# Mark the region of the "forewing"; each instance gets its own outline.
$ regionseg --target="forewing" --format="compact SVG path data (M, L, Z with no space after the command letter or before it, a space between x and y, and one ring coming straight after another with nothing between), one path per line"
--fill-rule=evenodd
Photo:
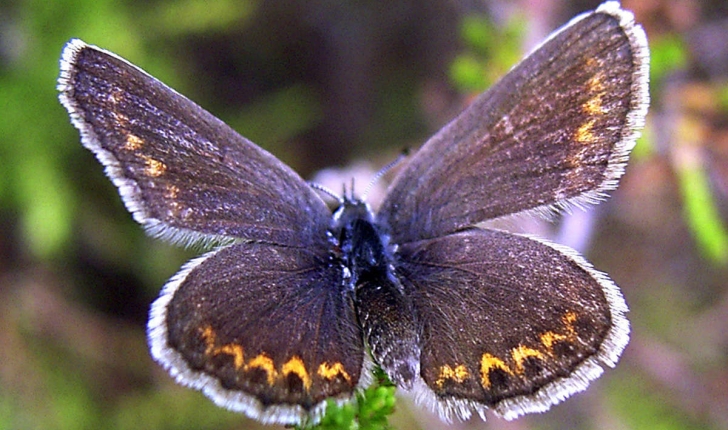
M125 204L136 220L145 226L152 234L176 241L188 242L229 237L257 240L292 246L305 246L323 238L330 213L323 202L295 172L271 155L241 136L217 118L138 68L110 53L73 39L64 48L58 87L61 101L70 114L74 125L80 130L83 144L105 165L107 174L118 188Z
M357 324L351 297L341 293L342 273L322 260L323 249L298 249L258 243L244 243L222 248L190 262L168 283L152 306L148 334L152 354L180 383L200 390L222 407L241 412L264 422L299 423L311 416L317 417L324 408L326 398L345 399L351 396L360 379L364 355L362 335Z
M466 110L429 140L395 178L379 211L378 221L388 227L394 242L399 243L440 236L483 221L527 210L537 210L593 202L615 187L644 120L647 106L648 51L644 30L634 23L632 13L620 10L617 2L609 2L595 12L576 18L526 58L489 90L476 99Z
M418 392L420 399L447 418L454 416L465 418L474 410L481 414L488 408L509 419L528 412L539 412L583 389L602 372L602 365L614 366L628 340L629 324L625 317L626 305L617 287L603 274L595 270L573 250L526 237L493 230L471 229L448 236L401 245L398 254L398 274L410 297L420 327L422 388Z

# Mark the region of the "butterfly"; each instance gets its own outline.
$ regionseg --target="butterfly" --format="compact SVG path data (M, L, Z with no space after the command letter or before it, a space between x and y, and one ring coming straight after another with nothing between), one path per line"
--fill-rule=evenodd
M615 2L607 2L558 30L429 140L400 167L376 213L356 195L342 197L332 212L319 193L288 166L191 101L118 56L75 39L63 49L58 87L61 101L81 135L82 144L97 156L131 214L151 235L179 243L215 242L219 247L185 264L166 284L150 310L148 340L152 356L181 384L201 391L219 405L266 423L293 424L320 418L329 398L343 403L371 381L372 365L378 365L395 385L447 420L492 412L507 419L544 410L583 389L608 366L615 366L630 337L626 302L617 286L572 249L541 239L478 226L482 222L525 212L540 213L597 202L617 186L647 113L649 55L644 30Z

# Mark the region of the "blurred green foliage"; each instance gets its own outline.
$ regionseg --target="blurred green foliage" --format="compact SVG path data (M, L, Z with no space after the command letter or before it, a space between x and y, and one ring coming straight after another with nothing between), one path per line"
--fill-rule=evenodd
M686 145L695 145L694 141L700 134L694 130L695 126L688 123L695 122L688 116L680 121L689 124L679 127L674 149L677 177L683 201L683 212L686 223L692 231L699 249L706 258L713 262L720 264L728 264L728 231L721 218L716 199L706 172L706 164L699 154L702 149L680 147ZM688 48L681 35L669 33L657 38L651 43L651 92L654 103L659 103L661 98L656 96L663 89L667 77L686 68L688 64ZM716 110L721 110L721 91L717 95ZM640 145L649 145L648 141L642 140ZM705 145L705 142L697 142L698 145ZM687 133L682 130L689 129Z
M497 26L492 23L491 18L485 15L471 14L465 16L462 21L459 30L465 49L453 60L450 70L451 82L463 92L482 92L493 84L520 60L523 54L522 50L523 38L526 28L527 22L523 16L515 15L503 26Z
M216 32L223 32L245 21L251 17L256 6L256 0L218 0L214 1L204 0L185 0L173 2L160 2L154 5L148 19L156 23L156 27L167 36L179 35L183 37L193 34L208 34Z
M669 406L668 400L652 387L646 386L634 378L612 378L608 381L609 389L614 395L610 397L614 404L615 408L619 410L629 428L638 429L663 430L690 430L707 429L706 424L689 418Z
M719 87L718 96L720 110L722 115L728 116L728 83L724 83Z
M688 52L686 44L681 35L672 33L668 33L654 39L650 39L650 72L651 96L654 100L659 93L659 89L663 89L663 83L665 78L676 71L685 68L688 62Z
M683 210L686 220L694 235L702 253L710 260L720 264L728 264L728 231L722 221L704 165L687 163L677 170L679 182L683 199Z

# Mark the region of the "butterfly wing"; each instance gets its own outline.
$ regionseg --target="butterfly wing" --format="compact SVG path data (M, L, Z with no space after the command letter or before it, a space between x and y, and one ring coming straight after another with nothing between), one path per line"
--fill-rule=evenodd
M518 235L470 227L476 223L523 211L542 210L595 201L616 186L647 110L647 38L630 13L620 10L617 2L607 2L594 12L576 18L555 34L427 142L395 178L376 218L389 233L395 248L395 268L415 315L420 343L420 387L414 391L445 418L464 417L490 409L507 418L545 409L582 389L602 372L602 365L613 366L628 341L629 324L624 315L627 308L617 287L571 249Z
M586 388L587 384L601 374L603 365L614 366L628 340L629 324L624 315L627 308L619 290L606 276L595 270L573 250L531 238L493 230L470 229L452 235L405 244L398 250L401 260L397 272L413 305L420 326L422 387L415 393L444 417L468 418L472 409L482 414L486 407L509 419L528 412L541 412L572 394Z
M138 68L115 55L73 39L63 50L58 88L62 103L70 113L73 124L80 130L84 146L91 150L106 168L106 173L117 187L128 210L154 235L175 241L190 242L233 237L302 247L324 239L330 213L323 202L297 174L273 156L241 136L217 118Z
M635 130L643 124L647 106L648 53L645 33L634 22L631 13L620 10L616 2L609 2L595 12L577 18L554 35L427 142L395 178L380 208L377 220L388 228L394 242L399 243L440 236L483 221L523 211L591 202L615 187L638 134ZM546 87L551 97L546 99L543 94Z
M82 136L82 142L102 162L132 215L153 234L181 242L240 239L238 243L219 249L189 263L167 283L152 309L147 333L152 354L180 383L201 390L220 405L263 421L292 424L320 415L326 398L349 398L360 381L364 357L363 343L350 295L342 294L342 269L330 261L327 231L331 214L323 202L299 176L281 162L240 135L206 111L126 61L110 53L74 39L64 48L59 81L60 98Z
M259 243L243 243L225 247L190 262L166 285L152 307L148 331L151 354L182 384L201 390L222 407L241 412L260 421L293 424L321 414L327 398L345 399L351 396L360 380L364 356L363 343L350 295L342 294L340 287L344 281L340 270L333 270L321 259L327 249L302 249Z

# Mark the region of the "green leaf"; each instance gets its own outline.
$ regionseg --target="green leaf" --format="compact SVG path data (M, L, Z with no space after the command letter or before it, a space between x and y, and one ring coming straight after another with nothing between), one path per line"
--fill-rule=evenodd
M683 157L689 160L681 160L677 172L683 200L683 208L684 216L692 232L703 255L714 262L722 264L728 263L728 232L723 224L710 188L709 180L702 163L693 160L692 149L685 149Z
M374 373L375 381L372 385L356 395L355 399L339 405L333 400L328 400L325 414L318 424L305 424L295 428L299 430L380 430L390 428L388 418L394 411L396 400L395 394L396 388L380 368L376 367Z
M662 88L661 84L664 78L675 70L685 67L688 57L686 44L678 34L669 34L650 42L650 55L651 59L650 74L651 88Z
M470 93L482 92L489 87L508 71L523 56L522 47L523 37L527 23L521 15L515 15L502 26L495 26L487 15L473 14L464 17L460 25L460 36L463 41L465 48L454 60L450 68L450 76L452 81L460 90Z

